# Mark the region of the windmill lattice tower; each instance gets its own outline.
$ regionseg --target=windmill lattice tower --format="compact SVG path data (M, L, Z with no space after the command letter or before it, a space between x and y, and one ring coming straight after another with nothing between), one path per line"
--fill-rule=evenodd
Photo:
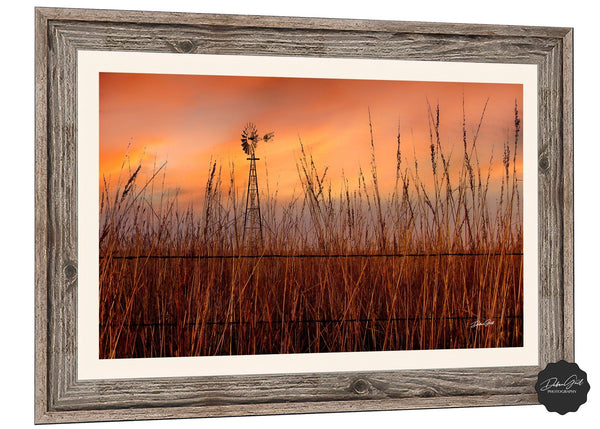
M256 165L256 161L260 159L255 156L256 151L256 147L259 141L269 142L273 137L273 133L269 133L259 138L257 129L253 123L248 123L243 130L241 135L242 147L245 153L250 156L247 159L250 163L246 201L246 206L244 216L243 241L250 251L256 251L263 243L262 217L260 209L260 201Z

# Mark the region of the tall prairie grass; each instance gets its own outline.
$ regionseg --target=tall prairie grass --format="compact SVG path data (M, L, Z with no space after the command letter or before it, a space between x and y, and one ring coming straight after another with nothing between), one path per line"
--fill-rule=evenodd
M247 165L221 165L211 159L200 210L180 207L177 195L164 189L165 165L154 165L152 175L141 178L142 163L134 166L123 165L121 177L113 183L103 177L100 208L100 357L111 358L363 351L522 346L523 257L520 188L521 171L517 164L520 136L520 117L516 104L511 136L500 142L503 172L499 180L492 180L493 159L479 160L477 141L485 113L485 107L474 132L468 133L463 112L461 154L454 155L442 146L439 106L429 106L430 154L427 164L407 155L399 130L396 143L396 180L392 192L380 191L372 121L369 115L371 157L367 170L361 171L357 179L342 178L343 186L334 188L326 165L320 165L299 139L298 177L302 192L283 201L267 182L261 185L263 240L258 248L249 249L243 240L245 184L236 183L234 171Z

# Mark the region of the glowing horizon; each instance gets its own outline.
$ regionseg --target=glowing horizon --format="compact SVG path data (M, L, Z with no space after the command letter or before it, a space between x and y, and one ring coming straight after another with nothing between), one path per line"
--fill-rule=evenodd
M338 192L344 176L351 184L356 184L360 170L370 178L371 145L369 125L369 111L372 123L379 187L383 196L392 192L395 183L397 135L400 131L403 168L414 168L414 157L419 164L421 178L425 184L431 183L429 105L434 112L438 103L440 108L441 145L446 155L453 153L451 161L454 169L461 168L463 148L462 123L464 106L468 144L472 143L484 108L487 104L477 140L477 151L485 177L490 166L492 179L502 177L503 144L514 140L514 104L522 112L524 87L520 84L463 83L299 78L247 77L119 73L100 73L100 189L105 178L115 184L120 174L127 177L129 162L134 170L141 160L140 180L147 180L155 167L167 161L164 189L174 193L177 189L181 203L201 204L211 159L217 161L223 169L223 178L228 181L230 166L235 165L235 186L242 190L247 180L247 161L240 145L240 133L246 122L255 122L260 133L275 132L274 142L259 144L257 152L259 182L264 193L268 173L271 192L277 191L282 200L302 192L296 164L300 154L300 138L307 153L312 155L320 171L327 167L333 190ZM520 177L522 170L522 137L515 157Z

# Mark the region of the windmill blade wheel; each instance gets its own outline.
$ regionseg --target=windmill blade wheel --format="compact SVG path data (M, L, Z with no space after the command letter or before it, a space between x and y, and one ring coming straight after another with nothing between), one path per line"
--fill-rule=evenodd
M251 155L256 147L258 139L258 132L256 126L251 122L246 125L242 131L241 136L242 147L244 151L247 155Z

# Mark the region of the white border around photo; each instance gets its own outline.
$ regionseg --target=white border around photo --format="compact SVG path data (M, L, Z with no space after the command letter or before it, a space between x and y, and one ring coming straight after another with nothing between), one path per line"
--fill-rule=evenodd
M493 64L386 60L245 56L79 51L78 56L78 267L78 379L106 379L193 376L326 372L508 366L538 364L537 168L537 66L517 64ZM524 347L474 349L262 355L124 359L99 359L99 242L99 76L100 72L182 74L234 76L251 76L452 82L506 83L523 85L523 128L524 278Z

